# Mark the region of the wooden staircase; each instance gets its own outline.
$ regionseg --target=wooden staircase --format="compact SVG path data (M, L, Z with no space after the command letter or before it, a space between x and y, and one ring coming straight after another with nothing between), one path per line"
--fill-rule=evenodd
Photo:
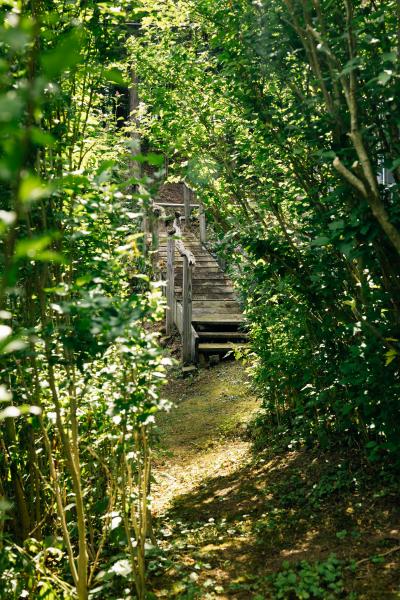
M243 316L235 295L230 279L226 276L217 262L208 251L192 233L183 233L181 239L185 248L193 254L195 261L192 277L192 317L191 324L195 333L194 363L198 361L200 355L225 354L232 350L236 344L245 344L248 336L243 330ZM179 250L175 247L175 266L174 291L176 302L183 305L183 268L184 258L180 255ZM167 264L167 236L161 236L159 246L159 259Z
M248 337L244 330L244 318L233 288L232 283L205 245L205 231L204 212L200 211L200 234L198 238L190 229L190 212L194 205L188 202L186 193L184 206L186 218L182 218L179 212L175 210L175 219L171 228L171 218L166 217L166 209L181 207L176 205L157 203L154 210L156 218L152 220L153 248L158 270L167 285L167 305L166 324L167 334L171 334L175 325L182 336L182 358L183 364L197 363L203 354L206 360L212 355L224 356L232 351L236 345L245 345ZM189 223L184 228L183 222Z

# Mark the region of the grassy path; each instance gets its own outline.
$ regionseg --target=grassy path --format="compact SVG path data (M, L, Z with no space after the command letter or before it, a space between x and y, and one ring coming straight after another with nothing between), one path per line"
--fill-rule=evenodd
M381 481L369 472L354 454L300 449L276 448L253 455L252 442L246 437L246 424L256 413L260 403L249 390L245 370L239 363L222 363L211 370L205 370L192 380L174 380L166 394L177 406L168 414L162 416L158 422L164 454L156 463L153 496L161 547L150 560L153 590L156 598L206 599L291 599L302 598L379 600L400 599L400 520L398 481Z
M232 473L250 460L250 441L242 439L246 425L259 406L259 402L248 390L246 373L234 363L224 363L211 370L203 370L195 380L180 380L172 382L169 397L175 402L175 408L159 421L162 443L167 452L166 458L158 463L156 469L157 484L154 491L154 506L156 514L164 513L178 497L192 492L206 480L215 477L222 477Z

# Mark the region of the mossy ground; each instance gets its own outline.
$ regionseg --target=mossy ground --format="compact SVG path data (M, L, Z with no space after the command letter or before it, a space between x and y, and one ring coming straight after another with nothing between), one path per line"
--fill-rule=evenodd
M156 597L237 599L304 598L379 600L400 599L400 512L398 486L395 479L385 480L356 453L303 449L296 450L271 448L255 453L246 431L246 425L260 406L250 389L244 367L232 361L201 372L193 379L172 381L166 393L176 408L159 419L160 438L164 453L157 461L155 472L154 500L157 528L162 542L150 560L151 586ZM311 590L311 595L300 596L302 583ZM307 561L301 576L297 574L301 561ZM284 561L290 562L286 567L296 573L285 574ZM284 575L277 581L276 574L283 570ZM337 564L328 557L337 556Z

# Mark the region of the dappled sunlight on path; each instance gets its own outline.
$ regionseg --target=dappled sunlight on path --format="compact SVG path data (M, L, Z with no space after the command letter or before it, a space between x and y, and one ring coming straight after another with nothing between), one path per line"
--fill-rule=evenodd
M155 513L164 512L178 496L187 494L199 487L204 480L215 477L222 477L234 472L249 460L249 443L241 441L233 440L227 443L220 443L209 450L199 451L197 455L193 453L186 460L182 460L169 466L168 470L156 470L157 483L153 497L153 502Z
M156 463L155 472L156 483L153 490L153 507L156 514L163 512L170 506L172 500L178 496L186 494L198 487L202 481L215 477L228 475L244 465L250 460L250 442L242 438L246 424L254 414L260 404L247 388L247 378L244 370L236 363L230 362L221 364L210 371L203 371L192 381L185 380L175 383L174 392L170 397L175 405L170 414L162 416L158 422L161 432L161 443L169 455Z
M180 598L184 600L267 600L275 598L272 578L282 571L285 560L294 570L298 564L306 564L306 579L312 572L324 589L328 590L332 568L339 592L331 597L364 600L397 599L396 591L399 553L388 556L385 564L370 562L368 558L395 548L399 538L399 510L395 490L385 487L379 492L379 482L366 473L362 456L344 449L325 450L300 447L296 449L278 445L255 453L245 425L255 416L259 403L249 389L245 368L239 363L221 363L213 369L201 371L194 379L172 381L166 395L176 406L170 413L158 418L161 451L154 468L153 505L162 559L154 572L152 590L157 598ZM361 563L356 575L351 570L352 561ZM328 579L324 579L319 565L328 570ZM392 590L383 596L381 590Z

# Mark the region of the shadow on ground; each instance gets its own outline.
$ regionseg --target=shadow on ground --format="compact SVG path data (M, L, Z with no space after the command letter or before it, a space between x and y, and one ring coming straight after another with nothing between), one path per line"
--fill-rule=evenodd
M227 469L200 471L201 477L193 484L176 491L157 521L162 539L162 563L155 562L153 587L156 597L257 599L280 598L291 600L302 598L379 600L400 599L400 510L397 482L380 482L379 475L361 462L361 458L354 454L305 450L265 452L254 459L249 442L234 438L231 431L229 438L220 439L215 452L224 453L227 461L239 444L245 444L247 451ZM304 583L310 595L298 596ZM171 421L169 435L174 429Z

